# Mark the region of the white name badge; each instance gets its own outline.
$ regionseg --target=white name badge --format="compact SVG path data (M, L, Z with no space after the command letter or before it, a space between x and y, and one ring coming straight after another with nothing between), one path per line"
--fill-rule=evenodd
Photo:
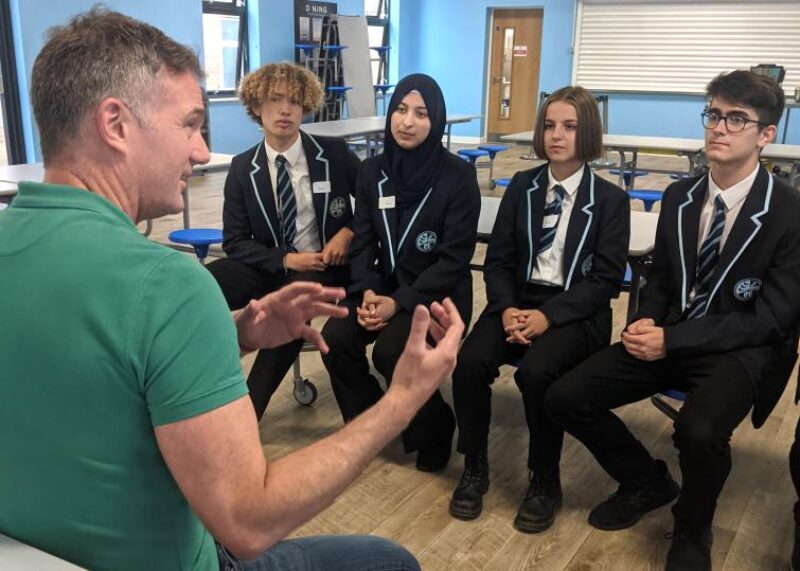
M380 210L391 209L395 209L395 196L387 196L385 197L380 197L378 206Z
M543 217L543 228L547 228L546 229L555 227L558 223L559 217L558 215L549 215Z
M326 194L331 192L331 188L330 181L319 181L313 182L312 189L313 194L321 193L325 193Z

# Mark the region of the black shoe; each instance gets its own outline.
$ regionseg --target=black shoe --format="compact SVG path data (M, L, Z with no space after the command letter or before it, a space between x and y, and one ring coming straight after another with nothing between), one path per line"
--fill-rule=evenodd
M562 506L563 495L558 474L553 476L542 478L532 475L527 492L514 520L514 527L524 533L540 533L552 526L557 512Z
M456 421L452 411L447 406L447 413L446 420L443 420L444 426L438 430L424 446L420 446L418 452L416 462L416 468L421 471L426 472L437 472L443 470L447 465L451 456L453 436L455 432Z
M795 522L794 535L794 544L791 559L791 569L794 571L800 571L800 523Z
M479 454L467 454L465 460L465 468L460 481L453 493L449 506L449 513L455 518L468 521L476 519L482 513L482 496L488 491L489 483L489 468L487 456L484 452Z
M679 485L672 479L663 461L657 459L656 464L658 476L644 481L640 484L635 486L620 486L617 491L606 500L595 507L589 514L588 521L593 527L603 530L618 530L630 527L637 523L646 513L670 503L678 497L680 489Z
M665 570L670 571L711 571L711 546L713 539L710 525L698 532L692 532L687 528L682 526L676 522L675 528L672 533L667 534L667 538L671 539L672 543L667 556Z

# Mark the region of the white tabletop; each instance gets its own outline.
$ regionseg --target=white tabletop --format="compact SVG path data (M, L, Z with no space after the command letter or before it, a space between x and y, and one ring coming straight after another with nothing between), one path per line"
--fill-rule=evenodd
M11 196L17 194L17 184L15 183L0 181L0 196Z
M31 181L38 182L43 180L44 174L44 168L42 163L31 163L18 165L0 166L0 182L13 183L17 183L23 181ZM218 153L211 153L211 158L208 163L201 165L195 165L193 169L196 174L213 171L222 170L227 170L234 155Z
M766 146L762 152L762 157L766 158L783 160L800 161L800 145L778 144L773 143Z
M309 134L317 136L328 136L348 138L371 135L383 132L385 128L386 116L370 116L366 117L302 124L301 129ZM446 116L446 124L464 123L480 117L482 115L468 114L454 114Z
M29 569L39 571L69 571L80 570L81 568L47 553L0 534L0 569L7 570Z
M638 257L648 254L654 249L655 237L658 218L658 213L635 211L631 211L631 229L628 256ZM481 197L481 210L478 223L478 234L480 238L487 239L491 234L498 211L501 199L497 197Z
M603 134L603 147L624 150L635 150L639 151L660 149L676 152L700 152L704 147L704 139L693 139L658 137L631 135L623 135ZM500 136L500 140L504 141L530 144L533 139L533 130Z

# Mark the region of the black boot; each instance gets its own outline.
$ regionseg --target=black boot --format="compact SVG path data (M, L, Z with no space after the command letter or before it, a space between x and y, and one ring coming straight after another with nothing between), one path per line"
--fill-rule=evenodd
M519 531L526 533L539 533L551 527L555 519L557 511L561 508L563 497L560 481L559 472L541 477L531 473L528 490L515 518L514 525Z
M589 515L588 521L593 527L604 530L615 530L624 529L632 526L640 520L643 515L675 500L679 495L680 487L672 478L663 461L657 460L655 464L655 475L634 485L628 486L620 486L617 491L606 500L593 508Z
M795 505L794 528L794 542L791 560L791 569L794 571L800 571L800 513L800 501Z
M482 496L488 491L489 483L489 467L486 453L466 454L464 472L458 485L454 491L449 506L449 512L455 518L463 520L474 520L482 513Z
M672 540L666 561L665 571L711 571L711 547L713 538L710 524L698 530L693 530L683 525L676 520L674 531L666 536Z

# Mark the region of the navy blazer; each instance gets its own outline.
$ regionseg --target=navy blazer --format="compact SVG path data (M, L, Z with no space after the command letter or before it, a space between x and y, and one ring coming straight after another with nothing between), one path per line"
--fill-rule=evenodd
M722 249L712 279L707 311L704 317L681 321L696 277L697 252L700 213L708 190L708 174L684 180L669 185L663 197L652 264L647 275L647 283L642 292L637 318L648 317L664 327L667 355L690 356L722 353L734 357L743 364L749 375L755 390L754 424L757 428L764 422L779 399L796 360L800 311L800 194L761 167Z
M275 273L283 271L283 261L285 254L272 185L270 179L266 152L263 139L259 144L234 157L225 183L223 214L223 248L228 257L244 263L262 272ZM354 195L360 161L341 138L312 136L301 131L302 144L308 165L312 189L315 182L330 181L330 193L313 193L313 200L320 243L323 247L341 228L352 227L352 209L350 197Z
M596 176L587 165L584 170L568 222L563 259L564 291L554 296L537 308L556 326L588 319L602 309L609 307L610 299L618 295L624 274L629 244L630 224L630 207L627 193L614 184ZM548 163L536 168L515 173L501 201L487 251L484 272L487 296L486 313L500 312L509 307L519 307L520 297L530 279L535 263L542 226L548 185Z
M358 180L353 242L350 251L352 284L348 291L359 292L370 288L381 295L389 295L406 311L412 312L417 304L427 305L450 295L466 323L470 321L472 305L472 282L469 264L474 252L477 236L477 225L480 212L480 195L474 166L447 152L442 167L431 187L410 214L409 223L401 225L396 208L379 208L381 199L395 196L394 184L381 169L381 155L363 161Z

